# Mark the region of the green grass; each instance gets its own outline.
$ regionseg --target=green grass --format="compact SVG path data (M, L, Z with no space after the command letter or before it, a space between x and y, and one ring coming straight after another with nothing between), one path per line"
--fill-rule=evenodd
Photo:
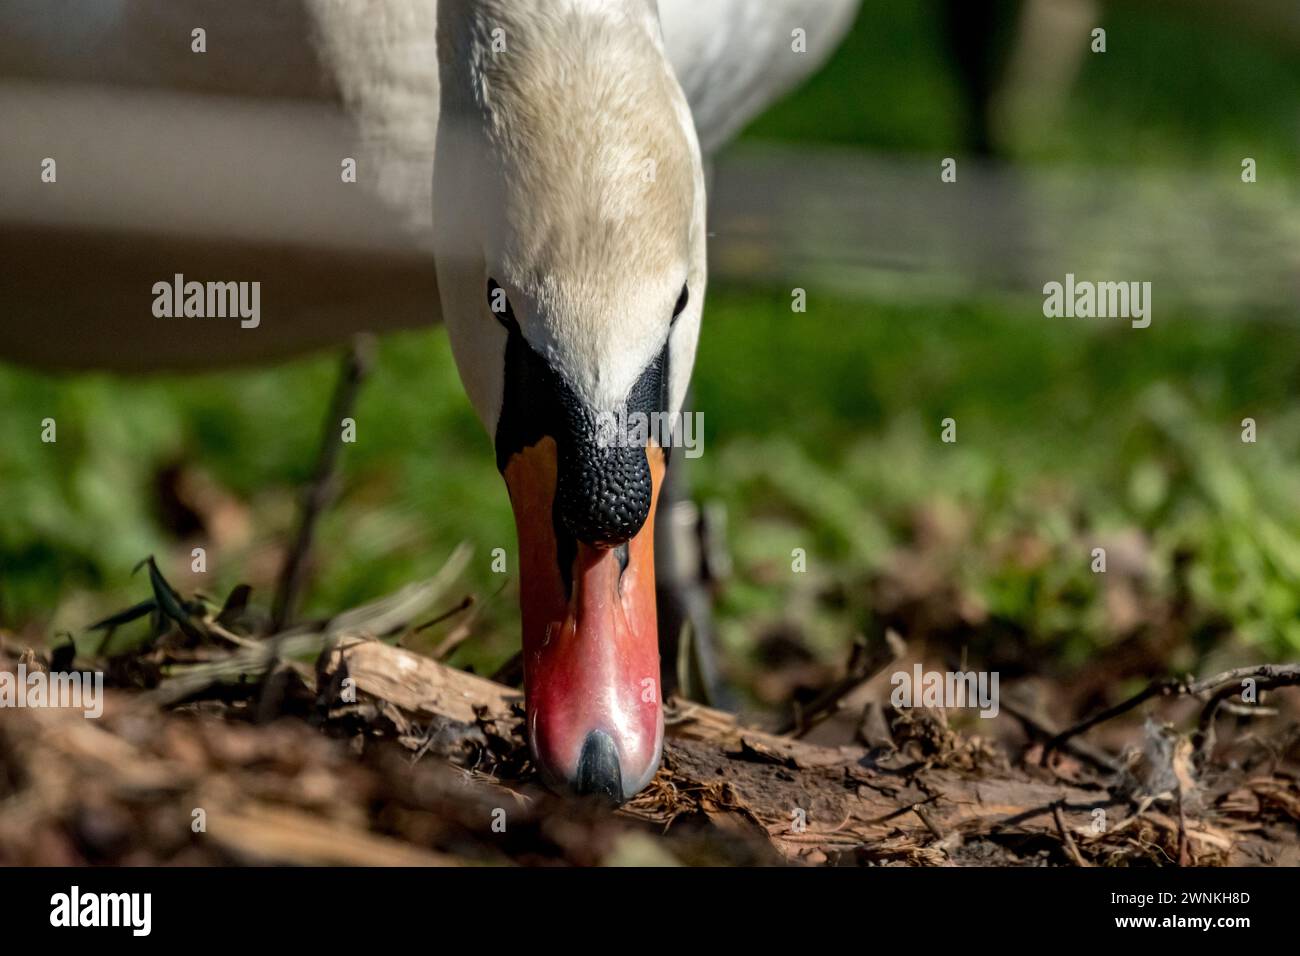
M1176 555L1190 550L1198 606L1225 615L1240 635L1274 656L1299 650L1300 501L1300 417L1291 398L1300 368L1300 333L1289 327L1169 316L1146 330L1040 316L1036 308L968 307L944 311L814 299L807 314L793 314L780 291L719 289L712 292L697 373L696 408L704 412L706 445L694 475L701 494L727 504L738 571L722 603L729 643L737 650L768 625L801 616L812 644L832 656L870 619L862 589L900 547L911 546L919 509L950 509L969 526L950 557L954 580L999 619L1051 647L1086 649L1109 640L1099 610L1100 588L1087 566L1091 538L1128 529L1148 537L1156 581L1167 584ZM215 554L202 586L215 595L244 579L268 589L274 565L265 554L290 529L294 489L308 474L335 363L320 357L273 370L140 382L100 377L57 379L10 369L0 374L6 499L0 530L5 622L73 629L143 593L129 569L145 554L169 555L172 573L183 573L190 553L163 533L152 506L157 469L181 456L202 468L246 510L252 540ZM459 387L443 333L435 331L387 339L357 413L358 441L345 449L343 497L323 522L318 569L307 610L322 613L358 603L436 569L458 540L477 548L467 585L486 598L505 583L490 570L492 548L505 548L514 567L514 531L488 442ZM465 660L487 667L509 653L517 631L514 578L484 612ZM1042 541L1051 559L1022 568L1008 544L1028 534ZM57 444L39 442L40 420L49 415L60 423ZM1249 415L1260 425L1257 444L1240 442L1240 420ZM808 552L809 574L790 573L793 548ZM941 419L956 419L957 443L940 442ZM847 603L825 600L829 590L858 595Z
M952 577L1001 621L1050 647L1089 649L1114 638L1102 623L1100 580L1089 570L1090 547L1126 530L1147 538L1155 582L1168 591L1177 555L1190 553L1190 583L1201 610L1224 615L1243 637L1272 655L1300 652L1300 524L1293 504L1300 499L1300 415L1292 400L1300 366L1300 332L1290 327L1174 315L1146 330L1041 316L1032 302L1021 313L1000 307L923 310L823 302L792 316L785 295L723 295L713 301L697 377L697 403L706 413L715 454L701 468L703 490L730 503L740 571L727 605L744 628L783 618L785 608L818 609L817 593L859 593L900 547L913 545L917 510L939 508L960 514L965 531L949 556ZM818 617L819 644L840 649L853 631L868 629L871 608L863 601ZM1049 558L1022 568L1011 545L1027 537L1040 541ZM790 550L798 546L810 553L810 574L790 574ZM1256 418L1260 441L1243 444L1240 422ZM957 442L939 440L945 417L957 422Z

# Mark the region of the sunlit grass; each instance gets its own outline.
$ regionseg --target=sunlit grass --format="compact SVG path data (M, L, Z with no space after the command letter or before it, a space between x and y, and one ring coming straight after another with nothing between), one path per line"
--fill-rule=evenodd
M940 310L813 299L806 314L790 313L786 294L715 288L710 297L693 404L705 414L705 453L693 470L700 494L727 504L737 572L721 601L728 644L737 651L773 623L794 619L814 646L831 657L872 620L866 586L900 548L915 545L917 514L933 508L959 517L945 573L993 616L1057 653L1081 654L1107 640L1098 582L1087 566L1091 542L1130 530L1147 541L1154 588L1169 588L1176 555L1192 554L1188 580L1199 607L1224 615L1238 633L1272 654L1300 648L1300 509L1300 417L1291 398L1300 363L1300 333L1287 327L1167 315L1148 330L1042 317L1033 303ZM215 595L246 579L267 593L292 522L295 490L309 473L336 362L326 355L275 369L139 382L103 377L54 378L6 368L0 374L3 507L0 538L5 624L74 629L141 596L143 582L128 575L141 556L156 552L174 575ZM486 601L461 660L489 668L513 651L518 633L515 578L491 573L491 550L504 547L514 568L514 529L488 440L462 393L441 329L387 339L357 409L357 442L345 449L341 499L324 520L307 612L328 614L435 572L457 541L477 549L464 585ZM156 472L177 459L203 471L239 507L248 535L213 555L207 576L186 578L191 544L169 540L156 513ZM1027 539L1044 554L1040 561L1020 561L1012 544ZM40 420L57 419L58 443L40 443ZM1242 444L1240 421L1256 418L1260 441ZM790 573L794 548L807 552L809 573ZM942 419L956 420L957 442L940 441Z

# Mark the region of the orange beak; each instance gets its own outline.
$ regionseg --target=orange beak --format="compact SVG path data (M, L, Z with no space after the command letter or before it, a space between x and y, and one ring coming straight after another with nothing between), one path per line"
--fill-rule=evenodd
M647 785L659 766L663 733L653 551L655 509L666 463L664 451L653 443L646 448L653 486L649 515L640 530L621 548L603 548L577 542L560 528L553 514L558 476L555 440L545 437L511 456L504 470L516 522L520 552L523 647L528 738L533 756L549 785L603 796L620 803Z

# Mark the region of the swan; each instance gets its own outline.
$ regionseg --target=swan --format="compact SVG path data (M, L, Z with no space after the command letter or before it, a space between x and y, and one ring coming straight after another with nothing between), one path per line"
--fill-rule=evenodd
M654 438L601 431L606 423L630 412L673 417L681 411L695 358L706 290L706 172L709 157L755 113L817 66L848 28L857 0L301 0L311 47L356 129L375 192L433 260L424 321L443 321L466 394L494 444L518 531L527 738L542 777L553 787L625 801L645 787L660 765L664 729L656 621L653 533L657 501L672 450ZM75 342L81 366L123 367L121 344L108 336L86 336L84 313L60 306L59 297L97 280L94 264L80 263L79 271L43 288L32 319L0 334L0 355L20 360L30 355L34 336L63 335ZM268 355L304 341L274 314L275 287L268 281L258 334ZM384 327L384 320L362 309L335 310L312 343ZM151 0L115 0L121 17L152 14L179 26L223 15L198 1L190 19ZM276 66L299 58L281 50L264 71L267 88L302 88L304 80ZM185 353L185 342L159 353L192 365L229 356L206 340L201 355ZM194 83L195 62L161 56L152 69L177 71ZM84 71L83 49L74 41L49 56ZM120 321L147 322L149 297L142 289L139 310ZM808 34L808 52L797 51L796 32ZM119 69L138 69L117 49Z

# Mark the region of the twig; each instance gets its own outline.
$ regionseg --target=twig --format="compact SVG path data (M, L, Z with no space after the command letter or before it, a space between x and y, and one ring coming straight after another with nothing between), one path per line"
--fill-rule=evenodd
M202 627L210 636L214 636L241 647L246 648L261 646L263 642L257 639L241 635L229 630L209 616L203 620Z
M322 626L297 628L260 641L240 638L217 625L204 623L215 635L238 645L240 649L228 656L211 662L171 668L165 680L145 695L161 706L168 706L189 698L218 683L264 678L279 661L298 662L318 656L334 642L354 636L383 637L403 627L413 618L425 613L430 605L440 598L462 572L468 562L471 548L463 543L452 554L439 572L427 581L410 584L388 596L338 615Z
M846 675L829 686L804 708L796 710L792 718L778 729L777 734L802 737L818 724L836 712L841 701L859 687L905 653L907 647L892 631L886 634L884 647L876 646L869 651L866 645L859 640L853 644Z
M338 460L342 443L340 429L340 421L351 416L361 386L369 369L373 348L373 339L366 334L354 338L345 355L324 427L314 473L304 493L295 541L287 556L277 587L272 614L272 632L283 631L294 617L304 584L308 561L319 517L334 498Z
M434 659L444 663L473 635L472 618L462 622L448 633L429 655Z
M471 594L466 596L454 606L413 629L415 633L419 633L432 627L470 608L476 601L475 595Z
M473 626L480 614L496 600L506 587L508 582L504 581L484 602L477 602L472 596L466 599L467 605L473 605L467 617L463 620L444 637L431 654L436 660L447 661L473 633Z
M1031 737L1040 740L1049 740L1059 736L1059 730L1050 723L1026 710L1014 701L1004 700L1000 704L1002 710L1018 720ZM1061 749L1105 772L1113 773L1119 769L1119 763L1108 754L1084 741L1074 740L1066 740L1060 745Z
M1040 761L1040 766L1047 766L1051 754L1069 740L1100 724L1130 711L1151 698L1174 696L1200 696L1225 684L1236 684L1246 678L1256 678L1262 686L1276 686L1300 683L1300 664L1280 665L1260 665L1237 668L1203 679L1191 681L1184 678L1164 678L1154 681L1136 695L1109 708L1058 734L1045 744Z
M1185 686L1183 682L1173 679L1163 679L1152 683L1138 694L1091 717L1061 732L1045 744L1040 760L1040 766L1047 766L1050 755L1068 740L1085 732L1095 726L1128 712L1154 696L1163 696L1175 692L1181 687Z
M1216 715L1225 702L1240 693L1241 689L1238 679L1219 689L1204 706L1198 719L1198 730L1203 737L1209 733ZM1272 668L1276 673L1262 674L1257 677L1256 690L1262 690L1296 684L1300 684L1300 665L1280 665Z
M1186 867L1194 864L1191 854L1187 828L1183 789L1180 783L1176 790L1177 826L1177 861L1179 866Z
M1280 713L1276 707L1268 706L1263 704L1249 705L1233 703L1229 700L1221 703L1219 709L1223 713L1246 720L1257 719L1263 717L1275 717Z
M924 824L925 820L920 811L928 805L933 803L939 799L939 794L931 794L921 800L902 806L885 814L863 821L867 825L879 824L891 821L908 813L915 812Z
M1058 830L1068 854L1076 866L1084 868L1092 866L1082 855L1066 825L1061 810L1061 802L1052 803L1052 814Z
M911 809L921 820L925 826L938 842L942 842L946 835L942 829L937 825L932 816L923 805L914 805Z

